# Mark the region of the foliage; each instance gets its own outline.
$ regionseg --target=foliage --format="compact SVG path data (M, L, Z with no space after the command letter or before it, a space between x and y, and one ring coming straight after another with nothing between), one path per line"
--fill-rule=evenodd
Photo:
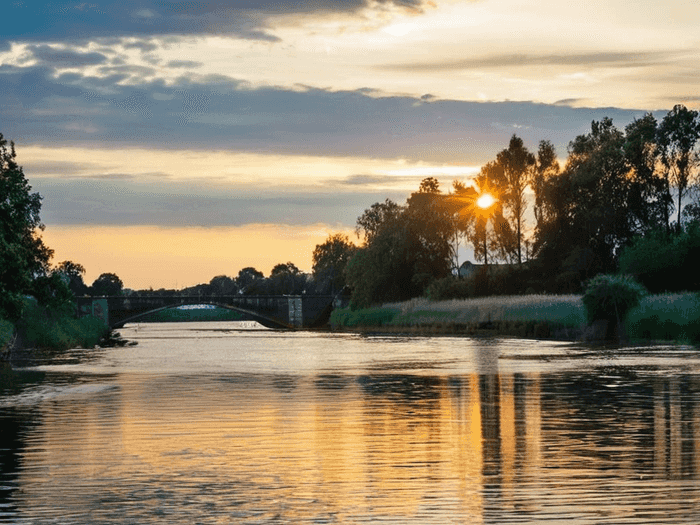
M515 259L518 263L522 263L523 224L526 207L525 192L533 177L533 169L536 163L535 156L529 152L520 138L513 134L510 140L509 147L498 153L495 165L496 169L492 170L493 181L501 190L500 198L507 213L508 225L508 230L501 227L501 231L511 231L514 238L504 245L511 246L510 252L514 252Z
M102 338L108 334L109 330L101 319L90 316L77 319L72 315L47 308L34 301L26 301L22 318L17 322L17 329L22 335L23 340L26 345L57 350L64 350L77 347L91 348L98 344Z
M632 310L628 315L627 328L630 337L636 339L688 341L695 343L700 342L700 296L696 293L684 293L651 295L644 298L638 307Z
M241 294L252 295L260 293L264 284L264 274L252 267L247 267L240 270L236 279L236 283Z
M268 293L275 295L296 295L300 294L304 291L306 284L306 276L291 262L277 264L274 266L268 279L267 288Z
M642 298L647 294L643 286L635 281L630 276L600 274L589 281L582 299L589 324L594 321L602 319L619 323L624 322L629 311L639 305Z
M333 326L353 328L351 327L378 327L390 324L399 311L392 308L370 308L353 310L352 308L335 309L331 314L330 323Z
M11 343L14 333L15 327L10 321L0 318L0 354Z
M356 251L357 247L352 243L346 235L342 234L329 235L324 243L317 245L314 250L312 258L313 262L312 271L321 293L329 293L333 294L344 289L346 284L346 268L349 261Z
M40 219L41 197L38 193L31 193L31 187L28 183L21 167L17 164L14 143L8 144L0 133L0 314L14 321L21 315L23 295L27 294L35 277L47 274L52 251L44 245L42 240L36 232L43 229Z
M115 273L102 273L93 283L91 286L91 293L95 296L114 296L121 295L123 288L123 284L120 278Z
M435 280L425 289L425 297L432 301L439 301L453 299L462 299L476 295L475 288L475 279L458 279L453 276L449 276L444 278Z
M86 270L81 264L70 261L63 261L57 265L52 272L61 275L71 292L76 296L81 296L88 293L88 287L84 284L83 277Z
M700 223L692 222L682 231L671 234L666 234L660 230L635 238L629 247L625 248L620 257L620 272L632 275L642 283L650 292L657 293L667 291L679 291L693 289L700 289L700 275L697 270L697 262L700 258Z
M234 279L224 275L220 275L212 278L208 286L208 293L212 295L224 296L235 295L238 291L238 287Z
M664 169L664 176L668 184L676 188L678 195L678 201L677 210L678 216L677 225L681 225L682 198L689 184L694 167L698 164L698 155L694 150L696 145L700 140L700 114L696 111L687 109L684 105L676 105L663 119L658 129L657 140L660 150L660 156Z

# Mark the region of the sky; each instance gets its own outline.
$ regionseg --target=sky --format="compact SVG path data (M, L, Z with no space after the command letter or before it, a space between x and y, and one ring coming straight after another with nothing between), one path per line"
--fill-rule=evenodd
M660 118L677 103L700 109L700 10L695 2L678 0L590 0L583 2L496 0L297 0L183 1L173 0L11 1L3 7L3 26L0 32L0 134L16 143L18 159L32 188L43 196L44 242L55 251L53 263L69 260L85 265L88 285L104 271L118 274L127 288L183 288L252 266L268 275L275 264L289 261L310 272L313 248L335 232L347 233L355 242L354 223L366 208L389 197L402 204L424 177L436 176L446 192L454 179L466 182L517 134L534 151L540 140L551 140L563 162L569 141L590 129L591 121L610 116L619 128L651 111Z

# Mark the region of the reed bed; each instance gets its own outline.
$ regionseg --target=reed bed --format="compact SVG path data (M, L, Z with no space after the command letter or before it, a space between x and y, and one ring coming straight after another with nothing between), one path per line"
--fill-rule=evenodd
M397 310L397 314L392 320L392 324L403 324L407 325L424 324L435 322L447 322L463 324L478 324L501 322L546 322L572 327L580 327L585 321L585 314L580 295L525 295L523 296L496 296L457 300L451 300L432 302L424 298L419 298L399 303L384 304L383 308Z

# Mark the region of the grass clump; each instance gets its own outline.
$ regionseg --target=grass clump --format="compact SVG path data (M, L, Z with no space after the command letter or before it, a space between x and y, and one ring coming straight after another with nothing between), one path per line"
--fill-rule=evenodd
M683 292L650 295L644 298L637 307L630 311L627 321L627 330L630 337L634 339L661 340L684 342L700 343L700 295L696 293Z
M646 294L644 287L629 276L601 274L591 279L588 283L582 299L586 312L588 322L592 323L597 320L605 320L618 323L624 322L630 310L639 305L640 301Z

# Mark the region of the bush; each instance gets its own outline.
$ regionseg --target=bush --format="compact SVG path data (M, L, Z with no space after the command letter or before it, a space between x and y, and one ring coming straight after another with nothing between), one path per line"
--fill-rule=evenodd
M646 294L644 287L628 276L600 274L590 280L587 285L582 299L586 312L588 323L592 324L595 320L605 320L619 324L624 322L629 311L639 305L641 300Z

